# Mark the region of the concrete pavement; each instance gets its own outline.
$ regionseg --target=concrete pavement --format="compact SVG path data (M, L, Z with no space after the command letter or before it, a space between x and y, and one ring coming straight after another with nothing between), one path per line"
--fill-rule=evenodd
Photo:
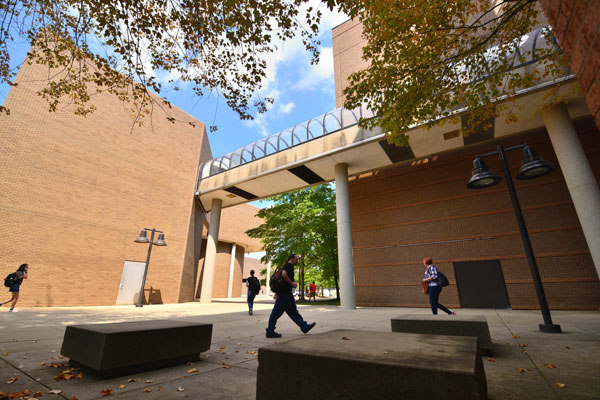
M286 315L281 317L277 330L284 335L281 339L265 339L264 331L273 301L263 299L256 302L254 316L248 316L245 301L239 300L223 300L210 304L194 303L146 306L140 309L130 306L52 308L21 308L19 313L10 313L0 307L0 393L27 391L43 393L44 398L70 399L74 397L80 400L103 398L101 391L112 390L111 395L126 399L197 399L255 399L257 352L262 346L304 336ZM554 322L562 326L563 334L541 334L536 325L542 321L540 311L484 310L458 309L457 314L486 315L494 345L494 357L484 358L489 398L494 399L600 399L600 358L600 312L553 311ZM67 361L59 355L65 326L71 324L129 321L141 319L171 319L214 323L212 346L194 365L181 365L118 378L102 380L84 372L81 379L57 381L53 378L68 368ZM427 309L401 308L359 308L353 311L318 304L298 307L306 321L317 321L314 333L337 329L354 329L391 332L390 318L408 314L429 314ZM58 395L49 394L52 390L62 391Z

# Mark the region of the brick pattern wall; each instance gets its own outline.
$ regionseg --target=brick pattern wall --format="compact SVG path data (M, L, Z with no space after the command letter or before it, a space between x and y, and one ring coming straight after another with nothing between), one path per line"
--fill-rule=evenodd
M422 258L429 255L452 283L444 291L440 301L448 307L460 307L460 302L455 280L453 263L459 261L500 260L511 306L516 309L538 309L537 299L507 190L504 183L483 190L471 190L466 188L475 154L494 150L494 142L441 154L437 160L428 164L415 165L405 164L350 178L351 211L354 251L357 305L428 307L428 297L420 294L420 282L424 272ZM600 304L600 284L563 177L558 170L548 176L530 181L515 181L549 304L553 309L597 309ZM600 177L600 136L591 118L575 122L576 126L594 172ZM531 145L546 159L557 162L550 142L544 130L503 139L500 143L509 146L526 142ZM514 175L520 166L520 151L507 153ZM486 162L492 170L501 175L501 167L497 157L487 157Z
M227 298L232 247L231 243L218 241L213 285L212 298ZM242 288L242 271L244 267L244 247L238 244L236 248L233 279L232 286L232 297L237 297L241 296ZM199 277L197 281L197 287L196 298L200 298L206 249L206 239L202 239L202 249L199 264L201 266L199 272Z
M541 5L543 10L554 30L556 36L565 54L569 58L571 70L576 74L581 91L586 97L586 101L597 126L600 127L600 5L597 0L541 0Z
M11 109L11 116L0 116L0 228L5 238L0 245L0 272L5 275L25 262L31 264L30 277L23 285L18 306L110 305L115 303L125 260L146 261L147 246L133 242L143 227L155 227L164 231L168 246L153 248L146 286L160 291L162 300L168 303L189 299L192 290L181 283L193 273L196 247L191 241L198 229L193 197L198 163L211 157L204 125L175 107L168 112L177 119L196 122L196 128L184 123L170 124L160 108L155 108L152 117L141 127L133 127L129 107L107 93L92 97L98 111L84 118L76 115L66 99L55 113L49 113L47 103L36 94L48 75L46 67L24 63L15 81L20 85L10 90L4 105Z

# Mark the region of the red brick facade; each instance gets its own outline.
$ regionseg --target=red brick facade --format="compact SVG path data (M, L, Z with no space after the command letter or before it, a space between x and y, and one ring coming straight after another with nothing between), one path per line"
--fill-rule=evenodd
M449 153L440 154L436 161L418 165L405 164L351 178L350 189L357 304L368 306L393 306L428 307L428 297L420 294L420 284L424 271L422 259L429 255L451 281L451 286L445 289L441 300L448 307L460 307L460 302L454 274L454 262L499 259L511 307L515 309L535 309L539 306L505 183L483 190L471 190L466 188L475 154L494 150L496 143L490 142ZM549 304L552 309L597 309L600 305L600 284L567 188L561 173L559 169L552 174L532 181L515 181ZM595 175L600 176L600 136L590 117L575 123ZM557 162L545 130L505 138L499 142L507 146L528 142L546 159ZM520 166L520 151L507 153L514 175ZM500 174L501 168L497 159L491 157L485 160L491 169Z
M600 5L597 0L541 0L542 7L565 54L569 59L571 69L577 77L581 91L586 97L586 101L597 126L600 127Z

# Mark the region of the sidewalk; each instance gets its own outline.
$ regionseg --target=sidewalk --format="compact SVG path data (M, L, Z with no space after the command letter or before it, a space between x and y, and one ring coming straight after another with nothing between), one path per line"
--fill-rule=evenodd
M277 330L284 335L281 339L265 339L264 331L273 301L265 299L256 303L254 316L248 316L245 302L223 300L209 305L194 303L147 306L140 309L130 306L85 307L77 308L23 308L16 314L0 308L0 392L18 392L26 390L43 393L43 399L102 399L101 391L111 389L113 396L125 399L255 399L257 352L261 346L304 336L285 314L280 320ZM536 329L542 315L537 311L507 311L458 309L459 314L486 315L495 347L493 359L484 358L489 399L600 399L600 356L600 312L553 311L553 320L563 328L564 334L542 334ZM173 319L213 323L212 350L202 354L200 361L190 365L176 366L123 377L100 380L84 371L81 379L58 381L52 379L68 367L62 366L69 360L60 358L60 349L65 326L71 324L129 321L142 319ZM390 318L408 314L428 314L428 309L394 308L360 308L353 311L318 305L298 307L305 320L317 322L314 333L343 328L391 332ZM63 391L57 395L49 394L50 390ZM558 387L557 382L567 387Z

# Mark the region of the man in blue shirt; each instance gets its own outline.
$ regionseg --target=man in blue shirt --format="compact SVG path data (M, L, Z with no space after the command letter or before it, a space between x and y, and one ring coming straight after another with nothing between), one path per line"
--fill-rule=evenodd
M316 324L315 322L308 324L298 312L292 290L298 286L294 279L294 266L298 263L299 255L291 254L281 269L281 275L284 282L283 288L279 292L275 294L275 304L270 316L266 333L266 338L278 338L283 336L275 331L276 323L280 316L285 312L300 328L303 333L308 333Z

